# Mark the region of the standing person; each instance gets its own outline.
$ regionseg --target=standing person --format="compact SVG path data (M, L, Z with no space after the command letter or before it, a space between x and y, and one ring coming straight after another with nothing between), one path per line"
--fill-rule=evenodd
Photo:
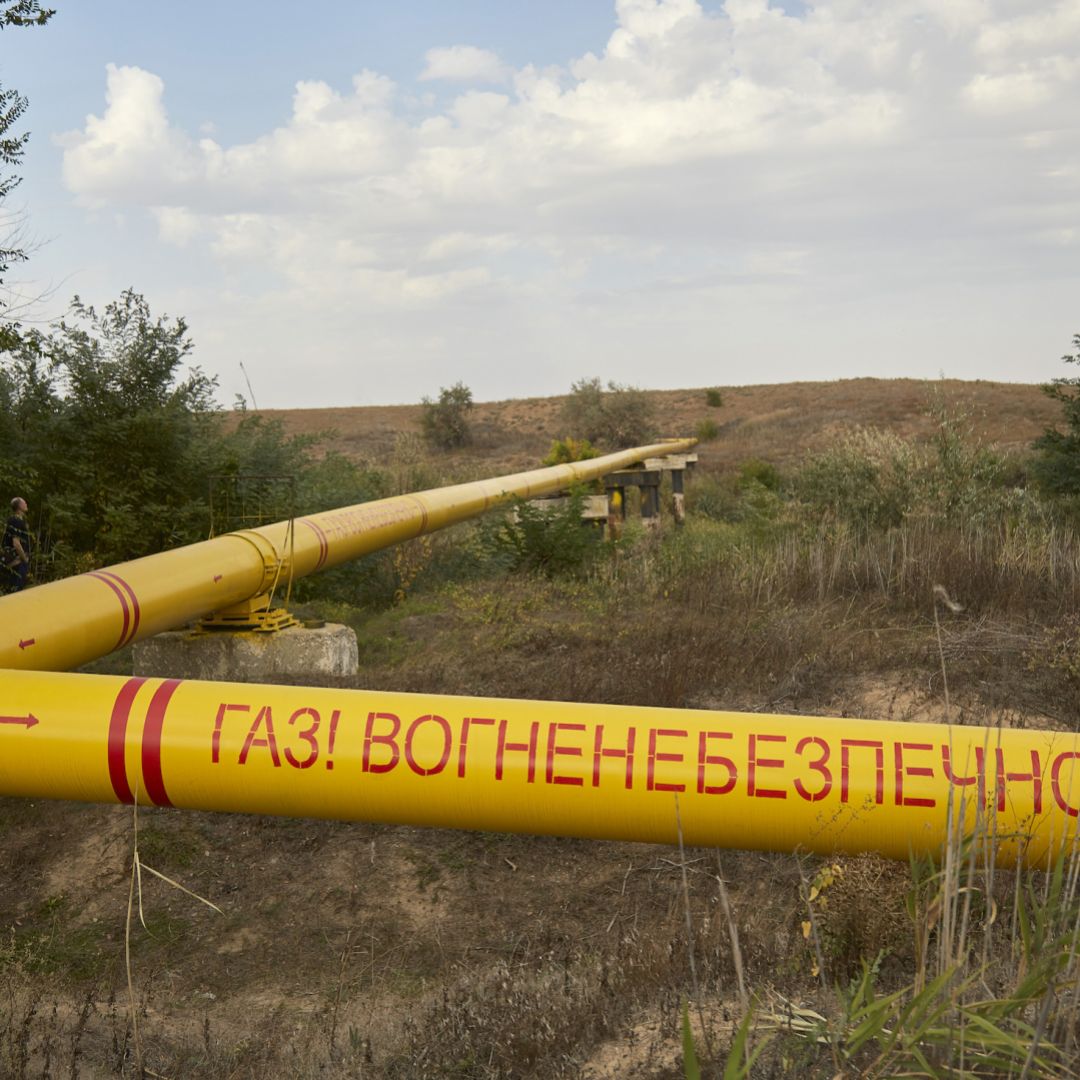
M9 591L20 591L25 585L30 563L31 542L26 520L28 505L23 497L14 497L11 502L12 513L6 524L0 549L5 579L4 583Z

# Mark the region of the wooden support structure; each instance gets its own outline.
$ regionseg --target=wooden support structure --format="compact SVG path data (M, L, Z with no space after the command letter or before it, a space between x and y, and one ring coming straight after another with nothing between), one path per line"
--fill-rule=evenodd
M582 515L583 524L605 521L608 539L619 539L627 517L626 488L637 487L640 493L640 510L643 526L649 530L659 529L661 521L661 503L660 494L664 473L670 473L672 493L672 518L679 528L685 523L685 501L684 474L693 468L697 461L697 454L681 453L648 458L631 467L610 472L603 477L605 495L590 495L585 497ZM551 510L565 505L570 496L558 495L529 500L531 505L544 510Z
M660 489L665 471L670 474L672 490L672 515L676 526L681 527L685 521L684 473L692 469L697 463L697 455L682 453L644 459L641 465L612 472L604 476L604 485L608 494L609 508L609 535L618 536L626 516L625 491L626 487L637 487L640 492L641 517L645 529L656 529L660 527Z
M656 458L647 459L645 463L646 468L657 468L670 473L672 493L672 516L677 527L682 527L685 522L685 505L684 474L694 468L698 459L698 454L683 453L685 454L671 454Z
M598 522L607 523L609 514L607 495L584 495L582 502L581 520L583 524L592 524ZM544 512L550 513L565 507L571 502L571 495L556 495L529 500L527 504Z

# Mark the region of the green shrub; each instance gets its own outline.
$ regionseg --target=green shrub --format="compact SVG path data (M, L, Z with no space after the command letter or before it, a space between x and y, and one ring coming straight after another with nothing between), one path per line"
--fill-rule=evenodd
M439 486L441 478L435 469L427 451L424 439L415 432L402 431L395 434L393 449L386 463L391 483L391 490L388 494L400 494L425 490Z
M563 408L562 418L564 426L578 438L618 448L630 447L648 442L655 434L653 405L646 392L638 388L609 381L606 390L598 377L574 382Z
M490 552L505 561L513 569L537 570L550 576L580 572L591 560L598 550L595 533L582 524L584 493L576 488L564 503L547 508L524 500L515 500L514 513L487 531L486 536Z
M935 423L933 453L924 472L922 497L926 509L945 521L957 524L976 522L996 522L1024 502L1023 493L1011 488L1008 482L1015 474L1001 454L985 446L975 431L972 406L945 400L939 388L933 387L929 396L926 412Z
M782 477L776 466L769 462L758 458L751 458L743 461L739 467L739 479L741 487L752 483L756 483L769 490L775 492L780 490L782 482Z
M692 519L702 518L739 527L740 534L750 538L762 539L771 535L790 520L790 507L778 493L755 480L743 481L737 476L730 473L723 477L697 476L688 488L688 516Z
M719 433L719 428L715 421L711 419L704 419L698 423L696 430L696 436L699 441L710 441L716 438Z
M433 445L442 449L455 449L466 445L472 440L468 420L468 413L473 408L472 391L460 381L449 388L440 388L439 400L435 401L426 396L422 400L423 411L421 419L422 430L426 440Z
M724 399L721 390L717 388L711 388L706 390L705 395L706 404L711 407L718 408L724 406Z
M1062 405L1067 431L1062 433L1056 426L1046 429L1033 445L1038 454L1034 464L1036 477L1043 490L1054 496L1076 500L1080 493L1080 377L1060 377L1041 387L1044 393ZM1062 356L1063 362L1080 365L1080 333L1072 337L1076 354Z
M807 508L865 528L887 528L901 524L915 500L921 466L920 455L910 443L889 432L867 429L859 429L839 439L835 445L811 457L794 480L796 493Z
M962 527L1044 521L1050 510L1035 492L1016 486L1024 476L1007 457L983 445L973 430L969 411L943 402L937 395L931 399L928 412L937 427L930 447L921 447L894 434L872 429L857 429L826 450L810 457L795 479L794 491L805 512L828 515L861 528L893 528L914 515L939 523Z

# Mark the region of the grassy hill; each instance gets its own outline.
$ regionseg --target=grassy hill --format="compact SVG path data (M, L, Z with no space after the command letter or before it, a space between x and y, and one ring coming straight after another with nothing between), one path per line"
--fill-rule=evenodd
M694 435L701 420L713 420L720 429L720 438L700 448L708 463L725 467L752 456L787 463L834 440L837 434L860 426L882 427L906 438L926 439L933 431L933 421L926 408L934 394L969 411L980 436L1005 450L1021 450L1059 417L1060 408L1034 385L983 382L862 379L720 388L724 404L719 409L707 406L705 389L650 391L660 434L667 437ZM497 470L531 467L547 452L553 439L565 435L560 417L565 396L476 403L470 419L476 437L472 448L450 458L451 463L483 464ZM421 405L414 405L262 411L266 417L280 420L290 434L318 435L325 446L355 459L374 461L390 457L399 433L420 432Z
M144 874L145 929L134 919L130 969L145 1074L178 1077L682 1078L682 998L690 998L697 1051L717 1076L752 997L759 1076L898 1075L923 1053L929 1075L956 1075L959 1001L990 1000L1001 1007L980 1018L1026 1052L1039 1035L1026 1076L1066 1076L1076 1065L1076 1007L1067 969L1047 997L1039 957L1070 932L1076 897L1050 899L1053 881L1038 873L961 883L871 856L826 860L800 855L673 850L665 847L166 811L140 812L140 857L221 907L222 915ZM360 577L337 578L336 593L308 597L308 610L355 626L362 651L357 687L894 719L1076 728L1080 721L1080 548L1067 525L1046 521L999 477L1000 503L977 499L938 514L941 492L919 489L926 508L886 528L812 511L764 485L738 481L741 463L760 458L794 484L801 465L863 427L883 428L934 459L942 412L927 411L928 395L940 394L972 455L980 444L1003 452L1020 477L1024 448L1056 415L1056 407L1032 385L864 380L723 389L724 406L710 409L703 389L654 393L661 434L692 434L705 418L719 427L689 485L690 521L682 537L631 535L622 552L577 575L550 577L487 561L479 529L466 525L400 554L404 597L392 605L369 604ZM138 1076L124 945L133 836L131 809L0 799L0 1076ZM559 398L477 404L471 448L417 459L418 406L272 412L291 434L318 434L320 445L405 475L407 466L434 482L534 466L560 431ZM965 944L943 937L941 910L964 908ZM866 1019L895 1034L859 1049L851 1036ZM934 585L943 586L964 611L935 610ZM1003 1075L986 1065L967 1047L968 1075ZM866 987L912 1006L870 1005ZM911 1033L925 1019L935 1041Z

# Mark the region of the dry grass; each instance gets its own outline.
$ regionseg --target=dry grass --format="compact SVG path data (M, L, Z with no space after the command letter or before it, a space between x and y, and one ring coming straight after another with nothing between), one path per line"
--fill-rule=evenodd
M220 906L222 917L159 881L143 878L147 930L131 925L133 981L145 1065L157 1075L214 1080L279 1077L682 1078L681 1003L687 997L704 1076L719 1074L750 998L755 1018L749 1045L762 1049L752 1075L1065 1076L1076 1064L1076 873L1011 875L962 858L962 837L940 874L865 857L830 860L741 852L676 851L652 846L154 811L140 815L139 850L146 862ZM695 515L681 537L630 536L619 553L580 577L509 576L485 562L479 532L467 528L400 555L405 598L379 613L344 595L321 610L358 626L364 687L575 700L941 720L944 713L943 658L953 712L966 722L1080 726L1080 546L1060 525L947 523L914 514L899 529L875 531L788 517L769 511L730 525ZM128 810L0 799L0 1077L137 1076L123 958L132 835ZM784 464L858 424L887 424L904 436L929 437L922 384L856 382L724 389L724 407L709 409L700 390L657 395L661 420L672 434L711 415L723 431L702 453L704 478L750 456ZM555 435L559 401L478 404L479 440L467 453L429 461L399 437L419 416L414 407L285 417L295 430L336 420L338 448L358 457L390 456L398 488L450 473L480 475L536 462ZM987 412L988 433L1023 442L1049 419L1034 388L965 386ZM1002 1032L998 1072L977 1071L989 1025ZM942 584L964 609L934 617L933 586Z
M1033 385L983 382L853 379L822 383L800 383L722 388L724 404L720 409L708 406L703 389L651 391L659 430L669 436L692 435L701 421L710 419L719 426L719 438L701 447L702 460L708 467L731 468L748 458L765 458L784 466L833 443L839 435L860 426L879 427L916 440L930 440L936 428L926 413L927 398L935 389L949 399L965 401L976 418L978 434L1003 450L1022 449L1058 418L1060 409ZM468 470L477 475L493 475L504 469L535 466L556 438L571 434L560 429L564 397L477 402L470 416L476 437L473 447L439 458L449 470ZM394 406L264 411L265 416L281 420L289 434L328 434L322 443L356 460L383 462L391 455L398 433L420 433L420 403Z

